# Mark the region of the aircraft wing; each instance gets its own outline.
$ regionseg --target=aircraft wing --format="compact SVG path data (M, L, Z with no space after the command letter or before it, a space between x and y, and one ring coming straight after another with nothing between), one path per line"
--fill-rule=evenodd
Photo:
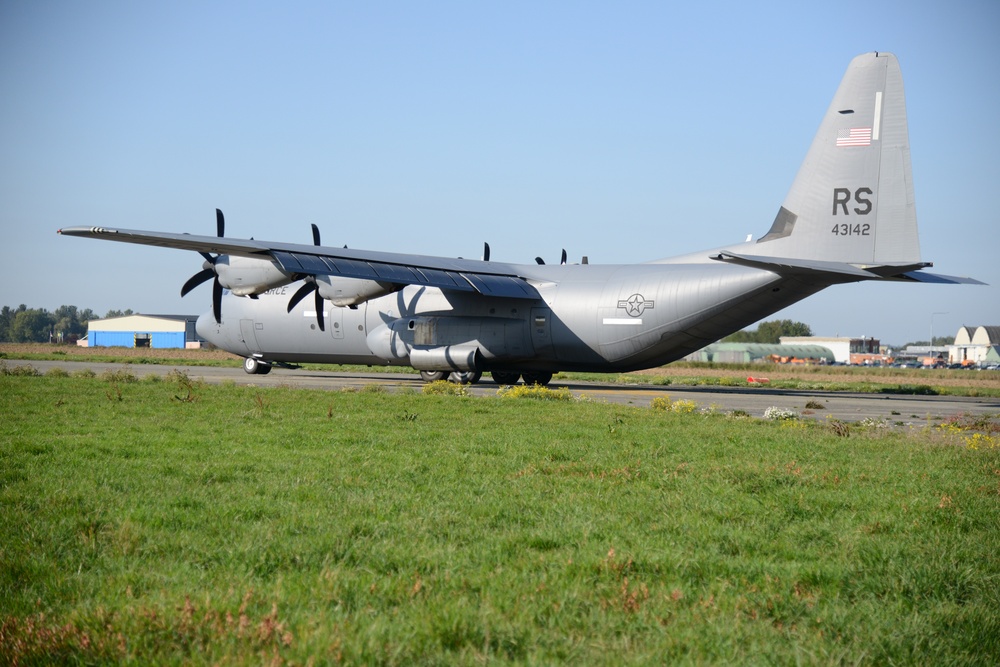
M272 260L289 274L342 276L405 285L409 284L430 286L448 290L476 292L487 296L529 299L539 298L538 292L515 270L515 266L506 263L318 246L221 237L98 227L70 227L58 230L58 234L137 244Z

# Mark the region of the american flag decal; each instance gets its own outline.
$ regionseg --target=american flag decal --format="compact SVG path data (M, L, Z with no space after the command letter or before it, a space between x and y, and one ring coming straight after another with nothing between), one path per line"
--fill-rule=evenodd
M870 146L872 137L872 128L854 128L838 130L836 142L836 146L840 147L851 146Z

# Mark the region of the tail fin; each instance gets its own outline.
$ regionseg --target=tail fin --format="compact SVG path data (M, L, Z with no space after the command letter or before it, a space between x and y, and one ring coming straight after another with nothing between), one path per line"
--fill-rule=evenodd
M903 86L897 58L889 53L870 53L853 58L797 176L771 228L747 254L825 262L851 263L860 267L919 265L920 257Z

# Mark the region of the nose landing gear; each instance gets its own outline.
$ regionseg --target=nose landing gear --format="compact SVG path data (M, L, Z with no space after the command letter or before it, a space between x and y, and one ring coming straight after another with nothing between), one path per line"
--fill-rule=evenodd
M253 374L266 375L271 371L272 365L253 357L248 357L244 359L243 366L244 371L248 374L255 375Z

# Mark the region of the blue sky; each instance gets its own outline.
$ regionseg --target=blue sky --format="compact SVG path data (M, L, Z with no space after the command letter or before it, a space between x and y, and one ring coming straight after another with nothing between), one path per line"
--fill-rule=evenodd
M0 4L0 97L0 305L55 308L62 304L153 313L199 313L209 309L211 288L204 286L182 300L179 288L203 261L194 253L56 236L60 226L91 225L214 234L214 207L226 212L228 236L310 243L309 223L319 224L325 244L436 255L477 257L488 240L495 260L530 262L538 254L556 262L561 248L596 263L639 262L705 249L767 232L850 59L861 52L892 51L900 60L905 83L922 254L940 273L976 276L990 287L862 283L830 289L777 315L807 322L818 335L866 335L894 343L956 332L961 325L1000 324L1000 218L995 201L1000 182L1000 2L729 3L589 2L426 3L8 2Z

